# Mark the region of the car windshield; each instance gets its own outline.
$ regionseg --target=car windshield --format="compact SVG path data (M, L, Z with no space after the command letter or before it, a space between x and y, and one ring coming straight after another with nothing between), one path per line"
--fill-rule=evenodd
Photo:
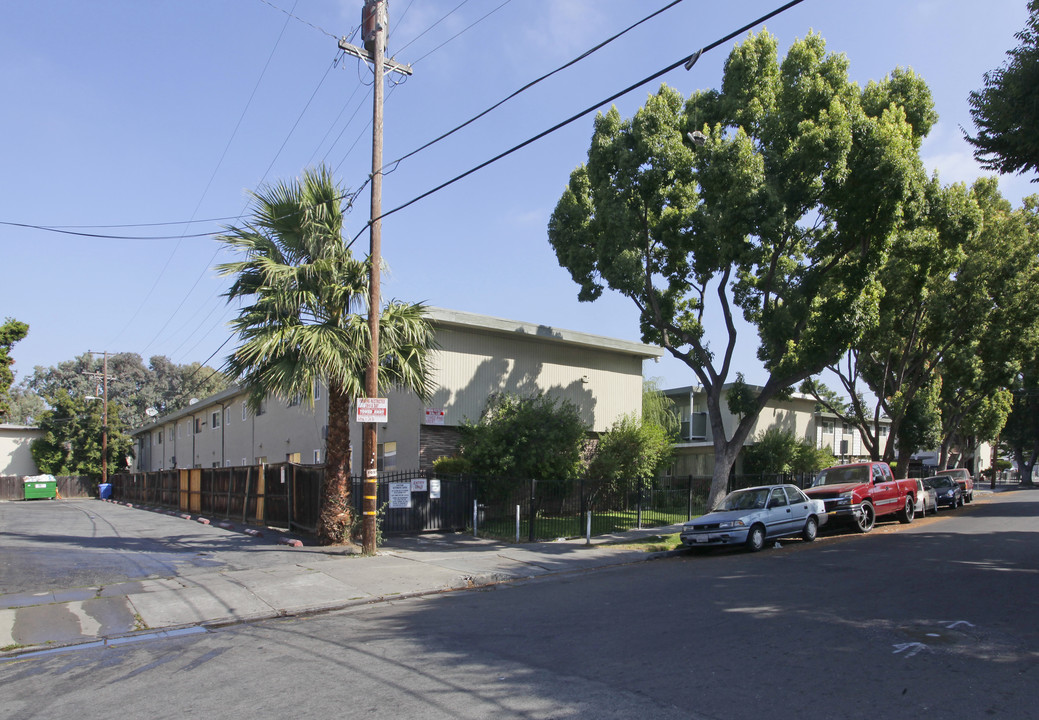
M726 496L715 510L715 511L749 510L765 508L769 492L768 488L756 488L758 489L742 490L733 492Z
M824 470L818 475L813 484L814 486L831 485L856 484L868 483L870 476L870 466L866 465L858 465L860 466L837 467Z
M935 476L924 482L933 488L948 488L954 486L955 482L948 476Z

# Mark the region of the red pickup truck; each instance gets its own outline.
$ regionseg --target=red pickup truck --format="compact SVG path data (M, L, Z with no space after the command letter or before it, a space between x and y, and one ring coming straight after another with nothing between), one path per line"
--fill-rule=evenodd
M830 520L848 520L853 522L859 532L866 533L872 529L877 517L897 513L900 522L910 523L914 518L917 487L915 480L896 480L889 466L881 462L864 462L830 467L820 472L812 486L804 491L811 498L823 500Z

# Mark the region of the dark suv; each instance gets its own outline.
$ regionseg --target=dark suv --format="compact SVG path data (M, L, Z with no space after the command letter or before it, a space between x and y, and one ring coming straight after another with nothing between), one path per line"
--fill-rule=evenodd
M968 503L972 502L973 498L974 481L969 471L965 468L957 468L953 469L949 469L937 472L935 476L948 476L955 480L961 487L963 502Z

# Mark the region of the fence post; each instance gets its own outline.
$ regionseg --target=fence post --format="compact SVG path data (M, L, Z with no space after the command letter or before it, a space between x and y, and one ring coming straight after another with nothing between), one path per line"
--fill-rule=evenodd
M535 529L536 509L535 502L536 480L531 477L530 482L529 519L528 517L529 529L528 535L529 542L533 543L535 539Z
M643 481L640 477L637 481L638 486L637 507L637 529L642 529L643 496Z
M478 500L474 497L473 504L473 536L478 538Z
M688 478L688 494L687 517L687 522L692 519L693 491L693 477L691 474Z
M516 530L515 535L517 545L520 541L520 535L521 513L521 506L517 504L516 507L516 516L515 514L516 526L515 524Z

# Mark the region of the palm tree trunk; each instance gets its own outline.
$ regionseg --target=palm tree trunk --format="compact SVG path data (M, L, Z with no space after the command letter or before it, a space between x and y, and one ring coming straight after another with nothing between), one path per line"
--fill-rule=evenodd
M340 385L330 382L325 471L321 494L319 519L317 531L319 542L323 545L340 544L348 540L353 514L350 502L350 470L351 458L349 417L351 400Z

